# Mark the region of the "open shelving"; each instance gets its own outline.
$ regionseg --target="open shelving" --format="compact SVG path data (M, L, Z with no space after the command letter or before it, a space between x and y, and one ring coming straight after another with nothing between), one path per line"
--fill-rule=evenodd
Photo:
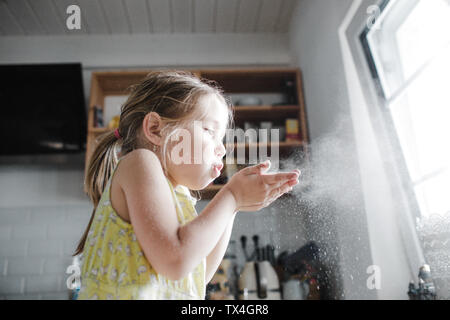
M296 68L252 68L232 69L215 69L188 70L197 76L206 79L216 81L223 89L225 94L233 99L234 95L240 96L244 95L262 97L262 105L234 105L233 112L236 127L243 127L245 122L257 123L263 121L271 121L275 124L282 125L287 118L298 120L299 130L299 139L292 141L281 141L277 143L280 154L280 158L293 150L300 148L306 148L309 140L304 101L302 79L300 70ZM91 92L89 105L86 162L87 164L100 135L113 129L105 127L98 128L94 126L94 106L103 109L105 105L105 97L126 95L128 87L138 82L153 70L93 72L91 80ZM254 142L248 143L236 142L232 144L227 144L226 148L233 148L238 149L264 146L266 143L269 150L272 144L265 142ZM223 186L212 183L200 193L203 199L211 198ZM268 95L279 97L286 97L285 101L274 104L263 100ZM290 86L285 86L288 81Z

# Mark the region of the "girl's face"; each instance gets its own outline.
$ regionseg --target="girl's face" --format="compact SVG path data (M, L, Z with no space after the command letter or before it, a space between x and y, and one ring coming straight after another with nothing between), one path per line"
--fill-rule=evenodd
M185 186L192 190L200 190L204 188L220 175L223 166L222 159L226 152L225 148L222 141L225 135L228 113L227 107L219 97L212 94L201 96L198 102L199 107L203 109L205 115L203 119L199 120L193 119L186 129L180 131L181 139L174 139L171 143L169 140L169 159L167 163L169 178L174 186L180 184Z

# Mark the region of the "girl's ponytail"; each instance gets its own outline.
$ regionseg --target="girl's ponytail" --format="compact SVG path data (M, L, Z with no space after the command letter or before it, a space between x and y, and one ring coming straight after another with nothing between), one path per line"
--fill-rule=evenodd
M117 148L117 138L114 132L110 132L106 133L99 137L99 142L89 160L88 168L85 175L84 188L94 205L93 211L87 227L82 237L79 242L73 257L83 252L88 233L92 223L96 209L100 200L102 194L111 175L113 170L118 162L116 146Z

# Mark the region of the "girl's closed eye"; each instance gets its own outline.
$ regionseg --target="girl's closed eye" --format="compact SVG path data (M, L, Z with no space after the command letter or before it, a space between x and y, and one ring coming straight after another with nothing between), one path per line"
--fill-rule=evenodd
M205 127L204 130L208 132L211 136L214 136L215 135L215 131L213 129Z

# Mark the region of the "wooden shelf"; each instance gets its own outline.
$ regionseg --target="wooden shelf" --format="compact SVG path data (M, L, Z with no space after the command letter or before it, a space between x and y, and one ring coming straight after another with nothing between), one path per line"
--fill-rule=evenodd
M262 98L263 105L247 106L234 106L233 113L236 127L244 127L245 122L250 122L258 126L258 122L271 121L274 127L284 126L286 119L298 119L300 141L284 141L277 143L235 143L225 145L228 151L232 148L240 150L267 146L269 154L272 147L278 147L280 158L293 156L297 148L303 148L307 154L308 134L301 73L298 68L257 68L243 68L235 69L225 68L186 70L201 78L217 82L226 96L237 95L248 95ZM98 128L94 127L94 106L105 108L105 97L116 95L127 95L129 87L137 83L153 70L123 70L125 71L99 72L93 72L91 79L91 94L89 102L88 128L86 158L87 163L98 141L98 136L112 130L106 127ZM200 192L203 199L211 198L224 186L212 184ZM275 102L266 97L280 96L284 99L280 101L291 101L289 105L269 105Z
M278 92L283 91L283 83L286 79L295 81L299 69L291 68L260 68L256 69L219 69L199 70L202 77L207 79L217 81L226 93L246 93L251 92L255 93Z
M259 152L262 148L266 148L267 152L267 156L272 157L272 151L276 151L277 146L278 147L279 157L282 158L287 157L298 149L300 149L306 152L307 150L307 143L300 141L284 141L277 143L230 143L225 145L227 154L227 156L233 155L234 156L244 156L247 160L251 150ZM240 151L244 153L244 155L240 155Z
M89 133L105 133L109 131L114 130L109 128L103 127L95 128L95 127L93 128L89 128Z
M279 105L275 106L269 105L262 105L258 106L234 106L234 121L241 123L245 121L252 121L277 120L282 121L287 118L298 118L300 110L300 106L296 105Z
M235 106L234 109L235 113L243 113L248 112L252 113L256 111L259 112L272 112L287 111L298 112L299 110L299 106L297 105L280 105L276 106L268 105L267 106L261 105L257 105L253 106Z
M280 149L282 148L286 148L301 147L305 145L305 143L301 141L281 141L283 142L273 143L260 143L262 142L254 143L234 143L234 147L235 148L246 148L255 147L266 146L269 148L273 146L277 146L277 144ZM232 148L233 144L226 144L225 148Z
M202 199L208 199L213 197L224 185L220 184L211 184L202 190L200 192ZM300 141L283 141L285 142L274 143L279 146L280 150L285 149L295 148L307 146L304 142ZM258 147L262 145L268 145L268 149L273 144L257 143L236 143L232 144L227 144L227 149L232 147L237 148L241 148ZM285 195L288 196L290 195Z

